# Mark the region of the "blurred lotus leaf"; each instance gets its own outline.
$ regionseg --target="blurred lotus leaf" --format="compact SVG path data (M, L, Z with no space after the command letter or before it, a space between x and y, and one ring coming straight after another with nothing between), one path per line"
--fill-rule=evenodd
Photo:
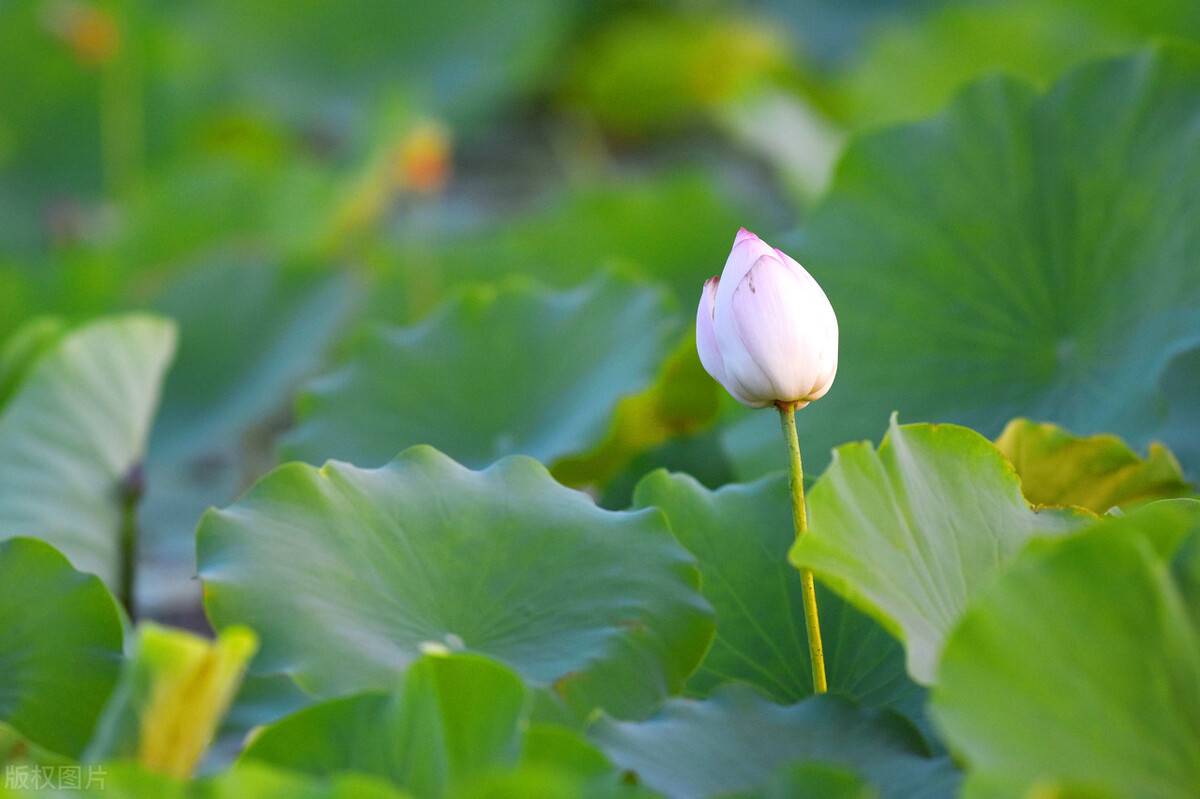
M101 319L67 332L37 321L5 352L10 364L22 363L20 379L0 411L0 540L16 536L36 537L55 545L79 569L95 573L114 588L120 581L119 537L124 523L126 495L122 487L144 458L147 439L157 406L163 377L175 351L176 327L166 319L140 314Z

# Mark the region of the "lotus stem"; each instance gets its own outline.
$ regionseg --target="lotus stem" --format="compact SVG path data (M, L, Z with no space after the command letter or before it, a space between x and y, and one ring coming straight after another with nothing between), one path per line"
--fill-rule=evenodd
M807 533L807 520L805 504L802 465L794 414L796 403L777 403L789 457L789 476L795 533L797 538ZM827 692L827 684L813 574L810 569L801 568L801 589L809 646L814 693L823 693Z
M121 482L118 493L121 506L118 575L118 600L124 607L131 622L137 622L136 591L136 576L139 545L139 534L137 522L137 508L144 490L144 471L141 464L136 464Z

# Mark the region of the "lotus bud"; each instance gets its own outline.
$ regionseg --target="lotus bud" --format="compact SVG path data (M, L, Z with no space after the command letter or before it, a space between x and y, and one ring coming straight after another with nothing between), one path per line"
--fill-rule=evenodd
M797 409L826 394L834 379L838 360L838 328L835 314L823 290L798 262L743 228L738 233L721 275L705 282L697 314L697 347L703 367L739 402L754 409L774 405Z

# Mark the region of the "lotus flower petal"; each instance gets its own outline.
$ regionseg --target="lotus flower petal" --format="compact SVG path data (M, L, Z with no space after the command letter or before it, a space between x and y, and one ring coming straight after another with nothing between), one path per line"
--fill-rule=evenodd
M782 402L803 405L826 394L837 371L838 333L836 316L825 294L809 273L795 260L743 229L738 233L721 277L706 282L697 317L697 345L704 368L742 403L754 408Z

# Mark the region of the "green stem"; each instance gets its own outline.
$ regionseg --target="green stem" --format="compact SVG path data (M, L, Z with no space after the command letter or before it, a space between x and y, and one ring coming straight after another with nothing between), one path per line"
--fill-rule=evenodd
M120 485L121 517L118 586L118 599L126 610L131 622L137 622L135 591L138 545L137 507L144 489L144 473L140 464L132 468Z
M794 416L795 405L780 403L778 407L781 418L783 432L789 455L789 469L794 525L797 538L805 534L807 530L807 522L804 493L802 464ZM809 645L814 690L817 694L826 692L827 685L813 574L810 569L800 568L801 588Z

